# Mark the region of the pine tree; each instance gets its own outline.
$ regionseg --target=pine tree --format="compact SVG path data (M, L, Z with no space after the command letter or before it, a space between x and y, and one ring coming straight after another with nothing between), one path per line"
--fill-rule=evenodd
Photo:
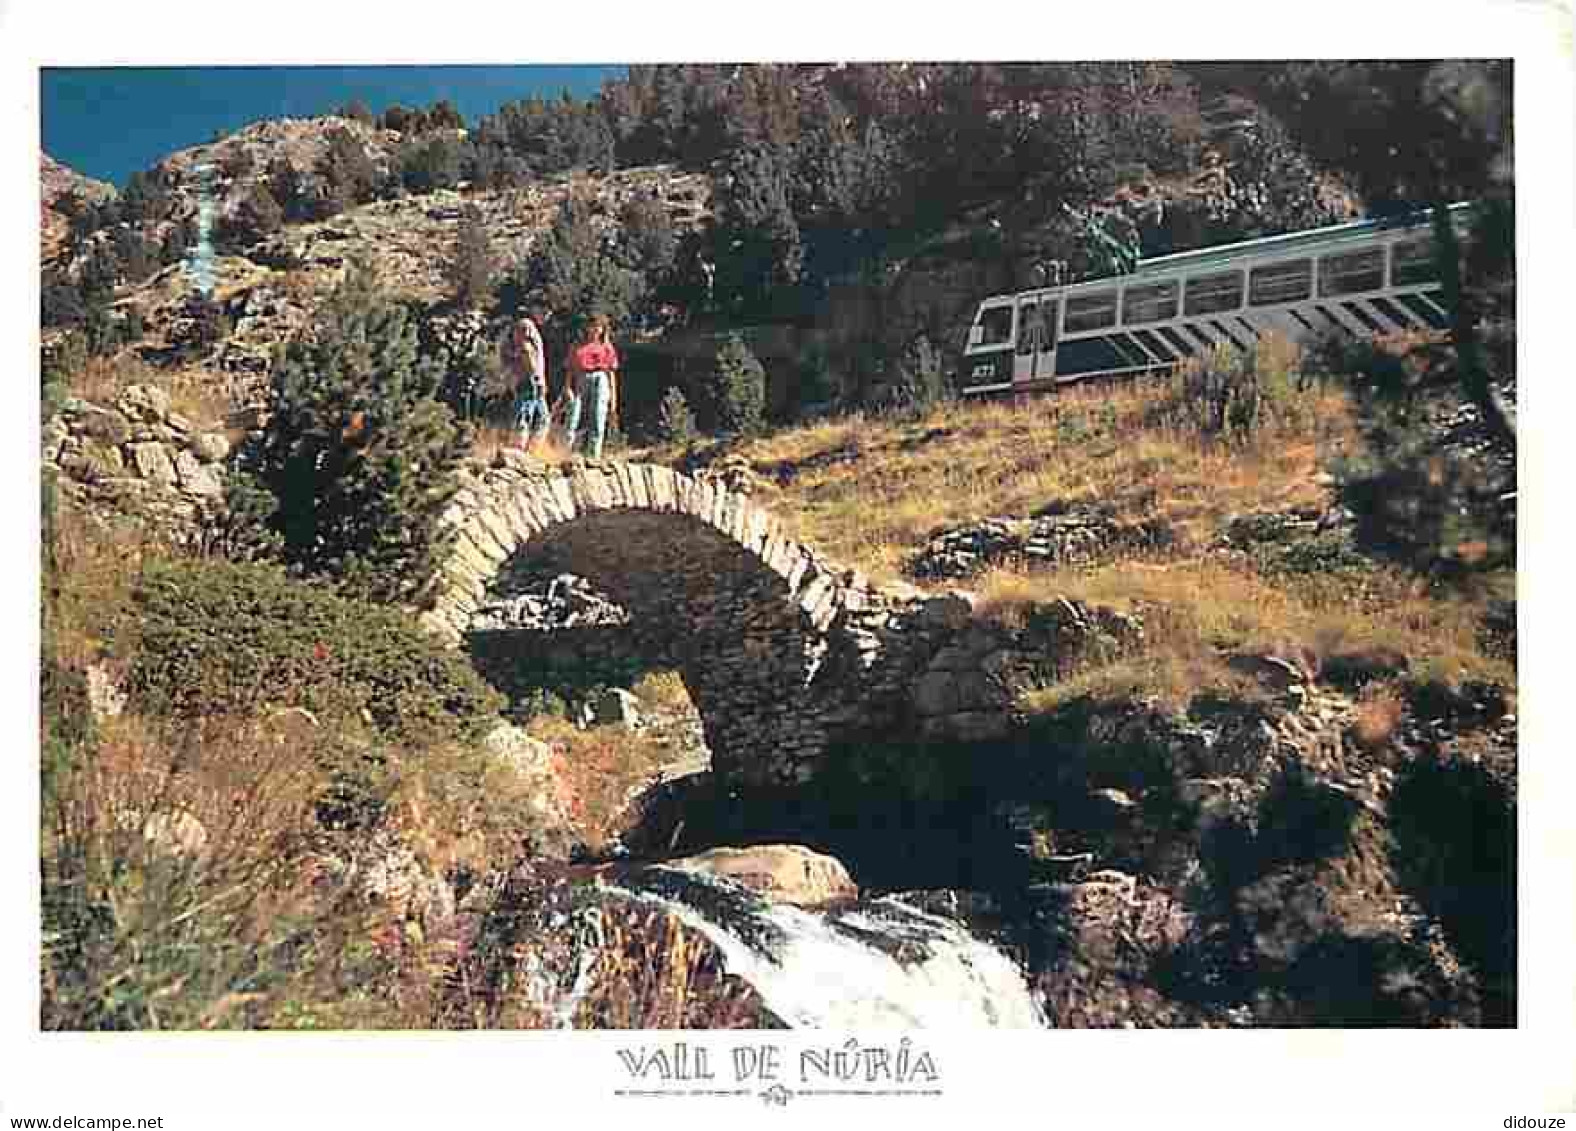
M330 201L336 211L373 200L376 192L378 172L363 146L347 129L334 129L327 133L327 151L322 167L322 173Z
M658 435L665 443L687 443L695 438L697 431L696 420L681 389L676 386L669 386L660 402L657 429Z
M618 264L592 223L589 202L572 197L563 203L549 231L536 240L514 289L521 294L539 296L556 315L555 322L577 335L588 316L597 312L608 315L615 327L625 322L645 287L640 275Z
M418 360L416 329L404 310L378 289L368 270L357 267L334 294L311 333L292 341L276 365L273 377L274 411L261 442L258 476L279 502L273 525L283 539L283 558L299 571L336 578L353 594L394 603L416 599L440 562L445 548L438 519L456 489L456 471L469 446L469 433L435 397L442 374L431 360Z
M800 278L804 255L800 230L791 206L792 152L759 143L732 154L721 202L717 244L717 289L720 299L742 317L770 316L782 302L781 295L792 292Z
M751 435L759 432L764 424L765 398L765 375L763 367L738 334L730 334L717 352L708 390L711 413L716 431L724 435Z
M463 144L452 135L442 134L406 144L399 150L402 182L409 191L416 193L427 193L438 189L455 187L460 180L465 151Z
M496 263L490 247L485 219L477 206L467 206L459 224L454 250L448 264L447 277L458 302L467 308L479 308L491 297Z

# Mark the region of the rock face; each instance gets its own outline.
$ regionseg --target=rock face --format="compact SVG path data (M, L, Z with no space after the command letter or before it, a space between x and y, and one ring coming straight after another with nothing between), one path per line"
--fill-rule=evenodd
M722 877L745 886L772 900L804 907L815 907L858 898L859 891L841 861L798 845L760 845L747 848L717 848L700 854L664 862L663 866L687 872Z
M1041 567L1091 564L1117 552L1164 548L1174 539L1170 529L1157 522L1126 522L1103 508L1079 504L1056 513L1044 513L1032 518L994 517L936 531L908 565L911 576L927 579L953 579L967 577L994 565L1013 564Z
M71 397L44 426L43 465L56 472L56 486L67 499L95 514L132 516L156 522L162 531L178 541L196 538L205 520L222 505L224 490L224 461L230 453L230 442L221 431L202 431L171 409L168 394L153 385L134 385L124 390L109 407Z
M499 582L500 600L481 609L472 623L472 631L505 630L526 630L536 632L559 632L577 628L628 624L628 613L608 600L585 579L572 574L550 571L546 577L521 562L522 569L509 571Z
M634 729L642 720L637 698L631 693L621 688L612 688L607 690L590 705L593 721L601 725L618 725Z
M365 263L392 294L445 322L466 322L466 316L437 311L452 293L445 276L463 214L473 208L481 214L493 257L502 271L511 269L552 222L564 201L576 195L593 201L593 225L611 227L626 201L649 196L661 201L679 234L699 227L710 214L711 178L664 165L619 170L605 176L563 175L503 191L442 190L376 200L346 209L326 219L290 225L241 250L225 247L213 260L213 296L230 326L224 337L192 355L191 312L197 286L183 264L174 263L116 294L116 309L138 315L147 336L135 347L143 359L157 365L184 358L233 376L235 399L244 404L261 392L274 348L303 329L352 261ZM328 115L317 119L281 119L256 123L218 141L170 154L153 169L170 196L165 216L140 228L142 237L157 247L179 226L193 225L205 193L212 202L215 224L222 225L283 166L289 166L311 193L321 187L321 172L334 132L346 131L381 177L397 171L401 134ZM114 190L78 176L46 157L40 159L45 188L44 261L73 278L87 249L78 249L68 263L67 221L51 204L69 191L99 197ZM423 348L468 349L480 334L496 341L502 324L474 318L484 326L437 326L436 341L424 341ZM92 235L87 245L110 238L103 232Z
M110 200L117 194L113 185L87 177L41 152L39 160L41 197L40 250L41 263L48 265L57 259L68 245L70 221L62 205L70 197L97 204Z
M308 863L318 883L353 894L359 900L388 916L393 921L411 920L431 930L451 923L456 912L456 898L452 885L395 834L381 828L365 839L318 854Z

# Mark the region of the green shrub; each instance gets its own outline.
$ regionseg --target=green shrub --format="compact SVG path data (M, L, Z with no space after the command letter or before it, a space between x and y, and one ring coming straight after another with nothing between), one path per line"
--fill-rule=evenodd
M277 500L257 479L253 473L245 470L233 470L226 476L224 504L204 525L201 549L206 553L236 561L278 561L282 548L282 538L269 525L277 510Z
M697 436L697 423L681 389L671 385L666 391L659 406L657 432L661 440L668 443L688 443Z
M1515 566L1517 518L1514 448L1508 448L1483 421L1482 410L1463 394L1452 351L1445 344L1416 335L1373 342L1321 341L1310 352L1310 369L1324 378L1339 380L1351 390L1358 410L1356 419L1365 444L1335 463L1342 503L1357 517L1357 540L1363 549L1426 573L1463 580ZM1475 428L1449 424L1462 416L1479 421Z
M926 335L920 334L907 344L899 356L896 369L898 381L898 396L909 405L924 408L937 404L947 397L948 389L942 354L931 343Z
M1246 351L1219 345L1206 357L1186 362L1173 372L1167 393L1158 403L1158 416L1182 430L1213 442L1248 443L1278 426L1295 427L1307 424L1312 402L1300 372L1295 346L1271 338Z
M1363 573L1373 570L1375 563L1360 551L1347 533L1332 530L1320 532L1314 536L1253 547L1252 556L1261 573L1273 578L1287 578L1313 575Z
M365 269L354 269L336 292L310 332L291 342L273 373L274 408L258 452L258 477L280 503L271 524L282 537L284 561L301 572L330 576L356 594L395 604L414 600L432 576L447 549L440 517L457 487L457 471L470 446L468 430L437 397L444 375L435 359L420 357L417 332L406 310L389 298Z
M326 587L291 579L275 565L157 560L146 567L133 592L137 622L127 689L143 710L182 717L251 712L264 705L296 706L341 717L362 716L391 739L416 743L481 737L503 704L459 653L447 651L401 611L341 596Z
M730 334L718 350L707 390L715 430L724 435L751 435L759 432L764 424L765 400L765 373L761 364L737 334Z
M802 415L825 408L838 400L841 392L830 351L824 344L816 342L806 348L799 361L796 396L798 408Z

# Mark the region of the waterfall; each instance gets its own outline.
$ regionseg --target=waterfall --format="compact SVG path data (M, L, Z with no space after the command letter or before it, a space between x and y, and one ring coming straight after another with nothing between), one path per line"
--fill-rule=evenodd
M205 299L211 298L215 286L214 263L214 253L211 240L212 223L217 209L217 203L213 196L213 164L203 163L194 167L193 171L197 179L198 201L198 236L196 245L189 254L185 264L186 270L196 288Z
M1022 1028L1044 1027L1047 1023L1020 970L1005 954L973 936L959 923L921 911L893 897L865 900L820 912L768 901L730 881L653 865L604 882L607 894L658 907L705 936L722 953L726 971L752 986L776 1017L792 1027L855 1029L863 1027L939 1028L948 1026Z

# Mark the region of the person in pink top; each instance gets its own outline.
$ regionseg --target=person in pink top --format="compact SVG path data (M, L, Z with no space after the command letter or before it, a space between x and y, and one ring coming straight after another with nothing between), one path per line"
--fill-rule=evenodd
M617 412L617 374L620 364L618 354L610 340L610 322L606 316L598 314L590 319L584 341L570 352L566 429L571 453L577 445L582 405L588 405L590 412L590 424L585 444L586 454L593 459L600 458L609 418Z

